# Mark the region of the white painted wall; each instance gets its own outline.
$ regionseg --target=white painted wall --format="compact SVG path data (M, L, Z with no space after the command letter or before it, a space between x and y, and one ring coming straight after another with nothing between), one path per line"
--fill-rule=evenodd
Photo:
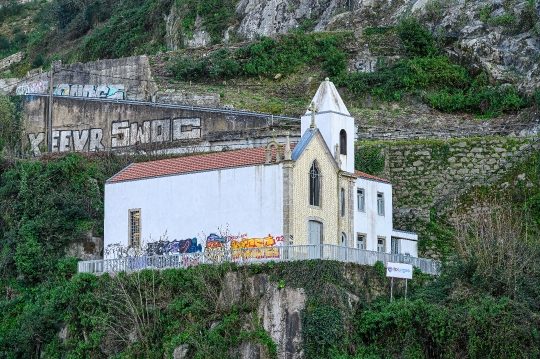
M315 119L316 127L319 129L328 147L333 155L335 154L335 145L340 143L340 132L343 128L347 134L347 155L340 155L341 161L342 163L340 168L345 171L350 173L354 173L354 143L355 131L354 118L334 113L327 113L317 114L316 112ZM311 124L311 115L305 115L301 117L301 130L302 136Z
M354 191L354 244L357 245L357 233L366 234L365 249L377 251L377 237L385 237L385 252L390 252L392 231L392 189L391 184L367 179L359 177L356 181L356 187ZM363 212L358 210L357 188L365 189L365 211ZM384 216L379 215L377 209L377 193L380 192L384 194Z
M276 236L283 236L283 181L282 165L262 165L193 173L106 184L105 189L105 213L104 246L114 243L128 244L128 214L130 209L141 208L141 238L146 241L151 237L156 240L167 231L169 241L203 237L203 232L207 236L211 233L218 233L218 227L228 224L231 235L245 234L249 237L256 238L265 237L269 234Z

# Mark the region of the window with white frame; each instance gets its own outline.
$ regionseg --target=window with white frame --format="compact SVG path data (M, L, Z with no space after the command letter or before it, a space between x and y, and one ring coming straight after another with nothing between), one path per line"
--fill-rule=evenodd
M140 209L130 209L129 212L129 247L140 247L141 220L141 213Z
M378 237L377 242L377 252L385 252L385 238L383 237Z
M385 215L384 208L384 194L380 192L378 192L377 195L377 207L378 215L384 216Z
M360 188L357 188L357 205L358 211L365 211L365 190Z
M357 248L362 250L366 249L365 246L365 235L363 234L357 234Z

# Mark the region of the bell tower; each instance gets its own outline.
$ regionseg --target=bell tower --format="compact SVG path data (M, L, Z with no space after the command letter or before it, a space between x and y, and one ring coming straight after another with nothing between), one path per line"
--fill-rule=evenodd
M309 107L306 112L301 118L301 133L317 127L321 133L329 149L335 156L341 170L354 174L354 135L355 128L354 123L354 119L349 113L334 84L327 77L320 85Z

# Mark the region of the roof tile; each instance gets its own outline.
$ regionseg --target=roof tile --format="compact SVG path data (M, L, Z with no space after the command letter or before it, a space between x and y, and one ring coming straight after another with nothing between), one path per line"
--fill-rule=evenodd
M354 171L354 173L358 176L367 179L379 181L390 183L390 181L385 179L368 174L357 170Z
M156 177L203 171L208 171L227 168L264 164L266 160L266 150L263 146L258 148L253 148L222 152L187 156L183 157L146 162L134 163L124 169L112 177L106 182L110 183ZM275 160L275 147L272 152L272 159ZM292 149L295 144L291 144Z

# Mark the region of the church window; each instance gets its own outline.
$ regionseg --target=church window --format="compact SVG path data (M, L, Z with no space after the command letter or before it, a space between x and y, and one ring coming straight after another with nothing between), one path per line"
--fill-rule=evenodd
M318 206L322 205L320 203L321 181L321 175L316 162L313 162L310 171L310 193L309 195L310 205Z
M139 247L140 243L141 221L141 213L140 209L133 209L129 211L129 247Z
M340 132L340 154L345 155L347 155L347 135L345 130L343 128Z
M341 216L344 217L345 215L345 207L346 209L345 202L345 191L342 187L341 190Z

